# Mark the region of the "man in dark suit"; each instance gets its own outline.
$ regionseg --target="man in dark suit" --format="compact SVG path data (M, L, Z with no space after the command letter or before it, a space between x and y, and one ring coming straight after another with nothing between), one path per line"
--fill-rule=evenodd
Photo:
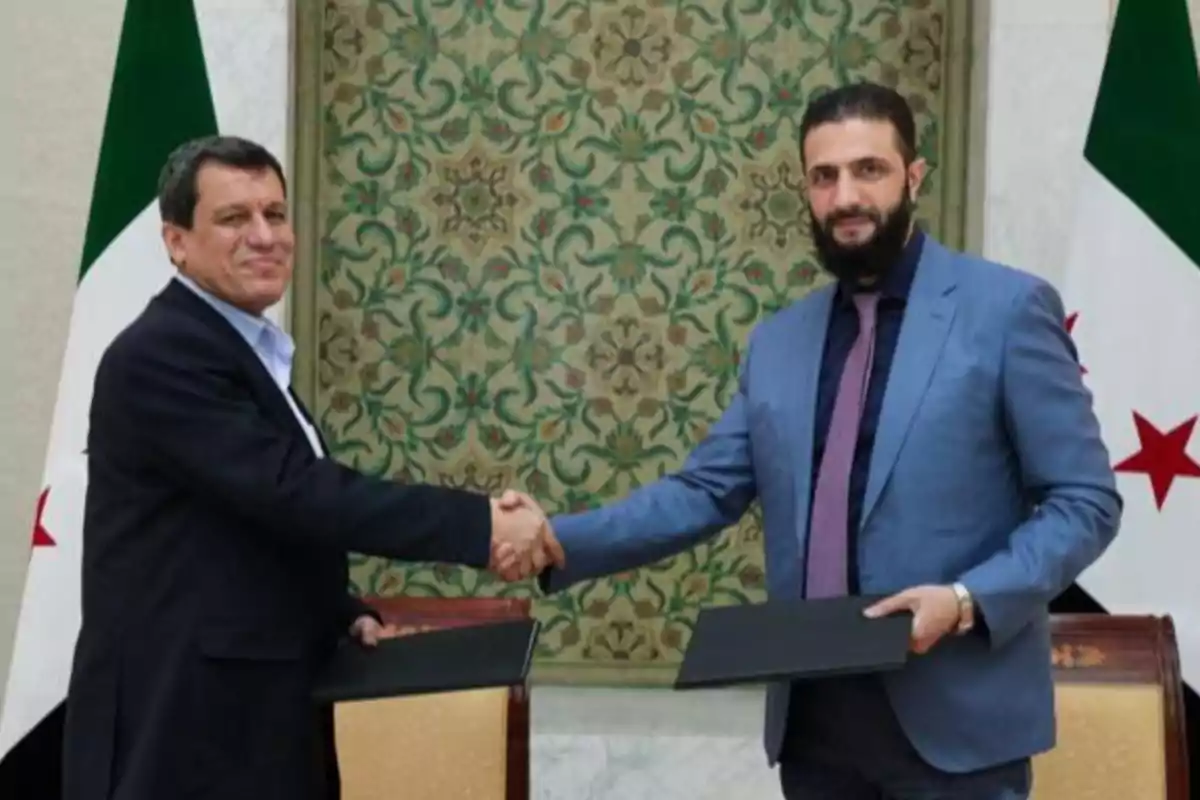
M365 476L333 460L299 400L289 389L293 342L262 313L282 298L291 276L294 240L281 165L261 146L240 139L216 137L185 144L171 156L162 174L159 199L165 246L179 273L105 352L95 379L88 443L89 480L83 536L82 619L69 690L64 750L65 800L306 799L337 797L330 709L317 709L310 699L312 681L323 661L347 634L369 646L379 636L379 621L348 590L346 551L512 571L542 566L563 556L537 512L505 512L484 495L424 485L405 486Z

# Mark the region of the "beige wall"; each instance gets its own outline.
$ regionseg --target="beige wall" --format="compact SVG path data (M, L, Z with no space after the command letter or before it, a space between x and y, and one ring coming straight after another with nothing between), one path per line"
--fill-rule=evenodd
M0 692L3 688L27 556L34 503L38 491L74 285L124 0L40 0L21 4L20 13L10 13L0 31L0 193L0 268L4 272L0 297Z

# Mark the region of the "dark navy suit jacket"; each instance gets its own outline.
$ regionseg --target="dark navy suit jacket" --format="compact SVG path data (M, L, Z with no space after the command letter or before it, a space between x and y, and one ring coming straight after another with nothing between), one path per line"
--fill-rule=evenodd
M249 345L218 312L174 280L109 347L99 363L91 406L82 572L82 620L68 693L64 761L64 800L161 800L175 798L324 800L337 790L328 709L316 710L310 698L313 676L364 606L348 594L346 551L485 567L490 551L490 508L484 496L428 486L405 486L363 475L331 459L318 459L283 395Z

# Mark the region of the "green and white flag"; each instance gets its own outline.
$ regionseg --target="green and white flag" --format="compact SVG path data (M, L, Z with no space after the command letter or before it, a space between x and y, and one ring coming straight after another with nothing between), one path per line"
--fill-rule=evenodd
M81 531L87 473L85 452L92 387L98 360L115 335L127 326L174 274L162 244L156 198L158 174L169 152L186 140L218 131L193 0L129 0L126 5L75 295L32 538L32 547L0 723L0 760L12 755L25 737L64 702L80 617Z
M1108 552L1080 577L1079 584L1109 614L1171 614L1176 625L1184 677L1194 688L1200 680L1200 584L1196 580L1196 564L1200 559L1200 436L1196 430L1200 404L1200 207L1195 190L1200 184L1200 81L1186 0L1123 0L1118 8L1085 148L1085 166L1064 290L1072 331L1126 505L1121 530Z

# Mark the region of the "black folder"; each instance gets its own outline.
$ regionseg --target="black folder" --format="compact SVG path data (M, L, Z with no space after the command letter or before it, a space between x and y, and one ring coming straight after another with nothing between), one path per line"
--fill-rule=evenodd
M906 612L877 619L864 618L863 611L880 598L858 596L797 602L785 602L706 608L700 612L674 686L678 689L699 688L883 672L903 668L909 651L912 615Z
M372 648L348 641L340 646L317 681L313 696L318 703L331 703L504 686L522 685L527 678L540 625L535 619L486 623L431 631L385 639Z

